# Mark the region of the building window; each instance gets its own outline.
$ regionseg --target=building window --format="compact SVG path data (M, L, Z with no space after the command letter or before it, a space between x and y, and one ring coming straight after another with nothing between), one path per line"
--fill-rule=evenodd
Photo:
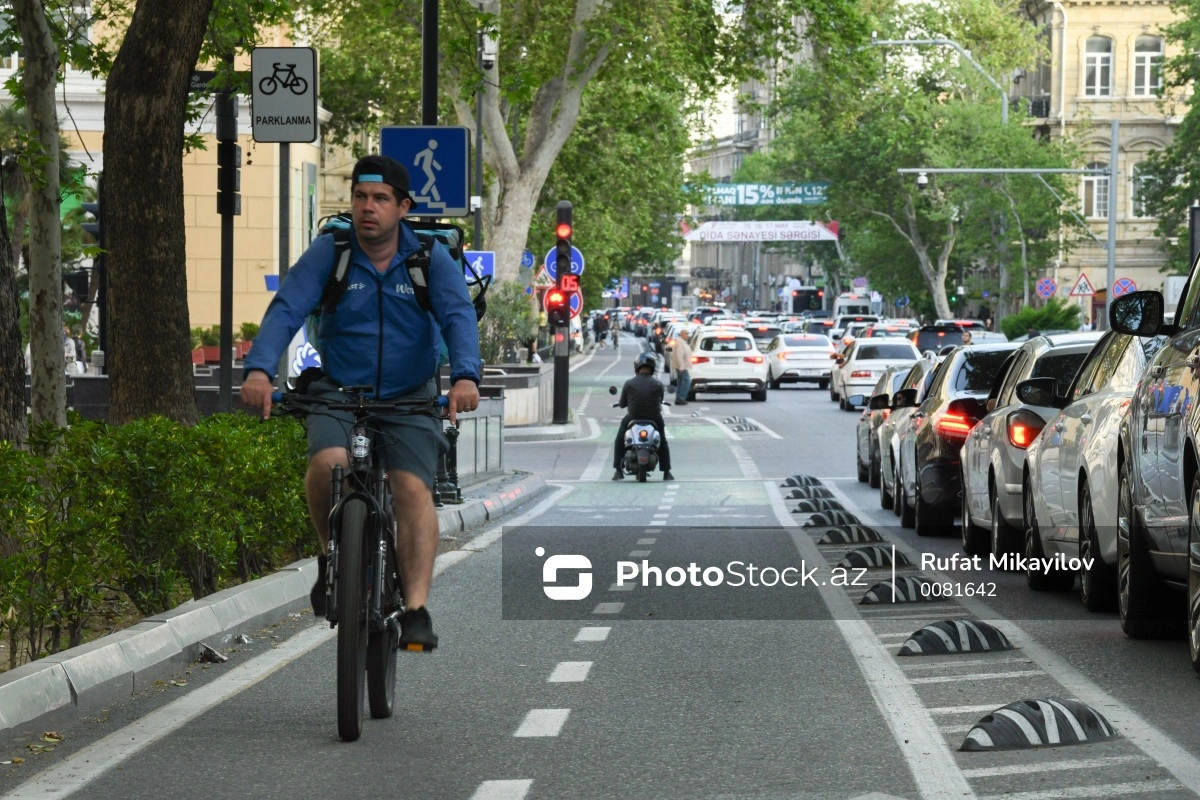
M1111 96L1112 90L1113 44L1111 39L1104 37L1090 37L1086 43L1085 71L1084 92L1085 96Z
M1084 175L1082 181L1082 188L1081 195L1083 202L1083 217L1091 219L1108 218L1109 190L1109 175ZM1090 169L1106 169L1108 165L1102 162L1093 162L1086 165Z
M1133 94L1139 96L1155 95L1162 85L1162 65L1164 57L1163 42L1161 38L1153 36L1139 36L1135 42L1134 65L1134 83Z
M51 22L61 28L71 41L91 42L92 26L92 15L91 0L71 0L59 6L48 9L49 14L55 19ZM23 59L18 51L0 54L0 70L17 70L23 65ZM0 3L5 9L0 11L0 35L14 26L7 3ZM68 62L66 67L68 72L80 72L79 65Z
M1142 174L1143 164L1139 163L1132 168L1132 175L1130 181L1130 209L1132 217L1144 219L1149 217L1145 204L1140 197L1142 191L1149 181L1148 177Z

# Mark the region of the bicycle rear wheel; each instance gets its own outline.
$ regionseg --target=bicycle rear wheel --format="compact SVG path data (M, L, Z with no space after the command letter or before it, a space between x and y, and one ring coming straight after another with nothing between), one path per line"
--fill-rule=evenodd
M372 717L378 719L391 717L394 710L397 654L400 634L398 620L387 618L384 630L370 631L366 666L369 709ZM399 595L397 574L395 570L394 547L389 543L384 573L384 599L385 615L395 604L395 610L399 608ZM388 535L395 537L389 525Z
M339 737L345 741L355 741L361 736L364 710L365 671L368 640L365 578L368 560L365 545L367 510L364 500L352 499L343 508L338 545L338 570L336 587L338 615L337 656L337 712Z

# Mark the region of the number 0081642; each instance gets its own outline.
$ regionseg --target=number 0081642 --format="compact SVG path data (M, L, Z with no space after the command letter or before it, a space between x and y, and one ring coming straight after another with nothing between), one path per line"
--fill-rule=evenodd
M921 595L928 597L966 597L981 596L994 597L996 592L996 583L978 583L932 582L921 584Z

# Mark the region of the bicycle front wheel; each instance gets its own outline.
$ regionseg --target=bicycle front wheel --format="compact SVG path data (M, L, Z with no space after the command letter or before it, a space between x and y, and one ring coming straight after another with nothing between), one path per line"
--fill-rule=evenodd
M336 588L338 615L337 656L337 712L339 737L345 741L355 741L361 736L364 711L365 673L368 638L367 589L365 582L368 560L364 539L366 535L367 506L363 500L353 499L345 504L341 518L337 565Z
M394 707L397 653L400 633L398 620L388 617L384 629L370 631L367 655L367 672L368 704L372 718L389 718L393 715ZM394 548L390 541L387 547L384 573L383 608L385 616L394 608L399 609L400 597L398 574L395 568ZM389 523L387 533L394 543L394 531Z

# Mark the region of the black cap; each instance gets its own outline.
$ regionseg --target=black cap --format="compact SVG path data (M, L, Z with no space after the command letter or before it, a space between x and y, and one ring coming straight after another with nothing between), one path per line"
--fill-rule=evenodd
M351 190L358 182L368 182L383 183L393 187L398 190L400 198L408 197L414 207L417 203L416 199L411 195L409 185L409 174L405 167L395 160L387 156L379 155L369 155L362 158L355 164L351 179Z

